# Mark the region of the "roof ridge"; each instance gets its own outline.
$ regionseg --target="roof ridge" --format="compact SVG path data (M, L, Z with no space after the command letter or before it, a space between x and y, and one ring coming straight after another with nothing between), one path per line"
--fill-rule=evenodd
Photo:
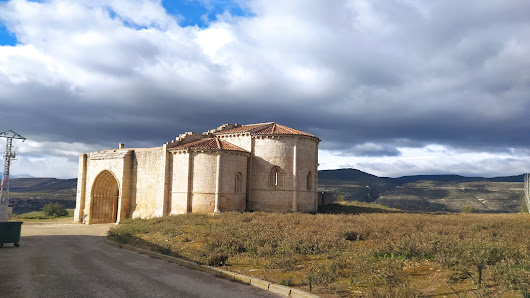
M238 151L250 153L248 151L242 148L227 141L222 140L215 136L213 137L206 138L199 140L171 148L170 150L196 149L208 149L213 150L234 151Z
M270 121L272 122L267 122L257 123L245 124L241 126L246 126L259 125L263 125L272 124L276 122Z
M247 124L234 128L228 129L214 133L215 135L238 134L263 135L298 135L312 137L319 139L312 134L308 133L286 126L279 124L275 122L268 122L266 123L251 124Z
M273 122L269 123L255 124L249 124L249 126L257 126L249 130L249 132L256 132L261 131L268 128Z

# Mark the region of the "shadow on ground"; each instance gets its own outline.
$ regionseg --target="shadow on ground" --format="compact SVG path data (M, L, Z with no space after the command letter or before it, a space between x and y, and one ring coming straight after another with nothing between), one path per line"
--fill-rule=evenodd
M333 203L334 204L327 205L323 207L319 208L319 213L332 214L351 214L372 213L402 213L407 211L387 209L375 206L374 207L370 206L348 205L347 204Z

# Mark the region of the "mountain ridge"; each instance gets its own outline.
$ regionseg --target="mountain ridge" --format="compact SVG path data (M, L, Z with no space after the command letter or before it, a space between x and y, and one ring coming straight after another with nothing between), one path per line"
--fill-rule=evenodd
M428 175L424 174L420 175L409 175L397 177L381 177L357 169L349 168L342 168L344 169L322 170L318 170L319 179L325 179L329 180L334 179L338 179L352 181L362 181L375 178L392 180L405 183L408 182L414 182L424 180L446 182L476 182L481 181L504 182L524 182L524 174L509 176L501 176L488 178L486 177L482 177L464 176L456 174L436 174ZM348 177L353 179L343 179Z
M387 206L405 210L421 212L456 212L470 208L484 212L517 212L524 195L522 188L525 174L519 175L487 178L481 177L467 177L453 174L443 175L412 175L393 178L389 177L381 177L358 170L351 169L322 170L318 172L318 192L326 192L326 198L332 201L339 195L343 195L346 200L354 200L364 202L376 202ZM71 208L75 207L77 178L68 179L50 178L31 178L10 178L11 203L16 213L40 210L43 203L57 201Z
M10 177L10 179L29 178L34 178L36 177L26 174L11 174ZM0 172L0 177L3 177L3 172Z
M390 207L417 212L459 212L465 210L470 210L478 212L517 212L522 209L524 174L519 175L487 178L483 177L467 177L453 174L445 175L413 175L394 178L380 177L355 169L319 170L319 191L325 192L328 201L333 201L339 194L346 200L352 200L366 202L375 202Z

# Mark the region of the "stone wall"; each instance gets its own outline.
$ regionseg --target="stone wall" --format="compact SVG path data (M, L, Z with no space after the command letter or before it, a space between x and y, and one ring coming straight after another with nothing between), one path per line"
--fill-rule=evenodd
M251 192L249 207L250 210L260 210L278 212L286 212L292 210L293 189L292 186L293 156L294 138L290 137L257 137L254 141L254 148L252 165ZM279 170L277 177L272 176L272 169L277 166ZM273 188L273 183L277 183L277 187Z
M77 222L90 222L93 186L96 179L102 172L107 171L111 173L116 179L119 191L118 210L118 221L128 216L128 211L130 207L130 203L128 199L130 195L130 183L123 183L124 180L129 180L131 169L131 161L132 155L130 150L121 149L119 150L109 150L80 155L80 162L79 179L81 183L85 182L85 186L79 187L79 180L76 201L76 209L74 219Z
M192 172L190 170L190 153L184 152L178 152L172 154L172 174L171 185L170 214L180 214L188 212L188 191L190 186L189 183L191 176ZM190 210L191 212L191 205Z
M250 193L249 210L261 210L277 212L298 211L311 212L316 210L317 206L316 199L316 175L318 163L318 140L311 138L296 136L270 136L261 137L257 136L254 141L253 147ZM307 177L309 172L312 172L310 190L307 189ZM279 170L277 176L272 172L276 166ZM295 145L296 147L296 172L295 166ZM296 207L292 208L295 201Z
M297 210L303 212L315 212L318 207L317 181L318 175L318 144L314 139L301 137L297 141L297 188L298 192L297 205Z
M220 135L219 137L224 140L250 152L252 152L252 137L247 133L243 134L225 135Z
M215 193L217 181L216 182L217 164L217 151L205 151L201 152L192 152L193 163L192 176L191 212L208 213L213 213L215 205Z
M164 186L165 168L165 151L163 147L157 147L146 149L135 149L132 167L131 184L132 182L132 194L131 199L132 213L131 215L134 219L139 217L144 218L156 216L163 216L164 204L164 194L165 190Z
M221 160L221 185L220 189L221 193L220 204L220 211L245 211L246 207L246 193L247 171L247 166L248 154L228 152L223 152Z
M191 133L187 133L161 147L138 149L121 149L109 150L80 155L75 217L76 222L90 222L93 186L99 174L105 172L105 185L112 184L112 189L118 190L117 222L126 218L147 218L192 212L213 213L219 211L233 211L260 210L276 212L288 212L292 211L313 212L317 210L317 196L318 138L298 135L252 135L245 133L220 136L223 140L242 148L249 152L212 149L176 149L175 147L188 141L197 140L204 136Z

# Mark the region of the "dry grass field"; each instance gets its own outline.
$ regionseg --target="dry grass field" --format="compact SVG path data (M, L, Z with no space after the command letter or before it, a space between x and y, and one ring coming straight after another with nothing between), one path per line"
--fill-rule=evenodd
M444 296L463 297L530 297L530 214L424 214L402 213L386 208L382 209L375 205L346 202L327 209L328 214L307 214L293 213L281 214L257 212L247 213L224 213L216 215L187 214L162 218L129 220L111 229L108 236L112 240L142 247L206 264L224 266L228 270L299 288L323 296L386 297Z

